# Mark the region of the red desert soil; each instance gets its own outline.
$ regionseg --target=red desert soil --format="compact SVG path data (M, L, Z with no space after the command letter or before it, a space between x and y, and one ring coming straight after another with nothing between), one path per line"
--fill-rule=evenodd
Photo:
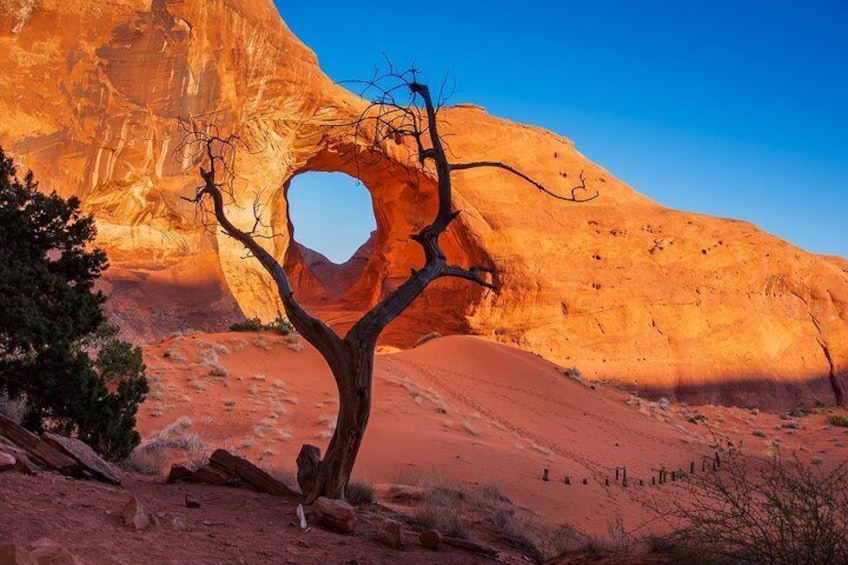
M354 476L375 483L396 483L434 476L497 485L512 501L559 523L568 523L589 534L606 535L609 523L620 516L627 528L662 528L644 506L646 500L663 496L663 489L650 487L652 470L686 468L713 453L714 438L727 435L753 455L770 456L778 444L786 451L799 450L803 458L841 461L847 454L848 435L840 428L827 429L824 413L808 416L789 427L778 415L736 408L690 407L646 400L609 386L596 386L565 376L563 368L529 353L478 338L453 336L432 340L415 349L377 355L373 412ZM337 405L334 383L320 356L300 338L295 341L268 332L182 335L148 347L145 358L154 388L140 412L139 428L145 437L180 420L211 449L224 445L269 468L292 468L301 443L312 443L325 449L335 420ZM626 467L632 488L605 487L607 477L614 483L615 467ZM689 422L700 413L709 425ZM551 482L539 480L545 468L549 469ZM765 437L753 436L753 430L763 430Z
M32 477L9 473L0 474L0 530L6 540L25 545L47 536L90 563L475 563L484 559L451 547L435 554L420 547L409 525L404 550L388 549L374 540L380 521L394 510L413 516L416 505L400 506L383 484L495 484L516 506L537 513L552 524L564 524L609 544L609 526L618 520L637 537L668 530L646 507L680 494L674 486L651 487L652 468L677 469L712 453L713 437L730 437L752 455L769 456L779 443L785 452L797 451L803 459L828 465L845 459L846 431L826 425L826 410L799 419L737 408L689 407L645 400L609 386L594 385L564 374L563 369L532 354L473 337L445 337L408 351L382 353L377 361L374 410L355 477L375 483L379 504L359 508L360 523L353 537L313 529L303 534L292 524L297 501L233 488L163 483L161 476L128 474L121 489L45 473ZM326 447L337 405L332 381L319 355L299 339L267 333L192 334L170 338L145 350L153 390L141 408L139 427L145 439L196 435L204 444L203 453L223 445L272 470L290 468L303 441ZM492 534L492 515L464 514L472 538L501 549L501 562L524 563L520 552ZM120 510L131 495L139 497L160 523L147 531L134 532L121 525ZM629 488L614 480L616 466L628 468ZM199 510L184 507L185 492L201 502ZM582 563L587 555L572 555L559 562ZM174 457L152 460L165 470ZM634 562L614 555L601 563ZM545 468L550 470L551 482L540 480ZM697 424L688 421L700 415L707 421Z
M168 485L135 478L126 479L123 488L67 479L50 472L33 477L5 472L0 478L0 530L3 540L24 546L43 537L52 539L89 564L249 564L272 563L312 564L384 564L477 563L485 560L463 551L445 547L437 555L418 545L414 538L408 539L403 551L382 546L373 539L381 518L379 510L360 512L356 535L349 536L327 532L317 528L302 532L291 523L297 502L293 500L234 488L184 484ZM144 531L130 530L122 524L121 509L132 495L136 495L160 522ZM198 509L188 509L183 502L186 493L201 503Z

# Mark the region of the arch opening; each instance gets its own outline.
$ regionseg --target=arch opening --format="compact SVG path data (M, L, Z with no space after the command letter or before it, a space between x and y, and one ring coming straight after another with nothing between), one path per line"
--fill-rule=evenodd
M435 217L438 202L436 180L396 159L366 155L354 158L356 148L342 145L324 148L314 154L283 186L288 212L288 229L291 239L285 253L285 266L298 300L312 313L343 334L371 307L409 278L411 270L421 268L424 258L420 245L410 238ZM319 180L342 173L354 183L361 179L354 189L368 192L372 208L368 213L375 218L376 229L367 240L344 264L333 264L306 242L298 214L299 202L292 199L300 180L312 175ZM469 317L484 296L485 290L466 281L443 278L433 283L381 336L381 343L404 347L413 345L422 335L436 330L443 334L469 332ZM487 254L470 235L465 224L466 218L461 215L441 237L441 246L451 263L463 266L491 264ZM361 216L363 212L344 210L344 214ZM331 203L323 206L341 207L330 195Z
M318 253L335 265L341 265L352 259L369 242L377 228L371 192L357 179L341 172L305 172L297 175L289 181L286 193L291 239L309 252Z

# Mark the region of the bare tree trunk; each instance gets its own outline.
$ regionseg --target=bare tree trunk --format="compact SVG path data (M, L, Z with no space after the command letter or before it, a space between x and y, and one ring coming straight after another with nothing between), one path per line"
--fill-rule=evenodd
M312 491L303 493L306 503L310 503L320 496L336 499L344 499L347 487L370 416L371 404L371 382L373 377L374 359L374 345L365 347L358 351L348 349L347 358L338 369L333 369L339 395L339 405L336 426L324 457L321 461ZM344 344L349 345L346 339Z

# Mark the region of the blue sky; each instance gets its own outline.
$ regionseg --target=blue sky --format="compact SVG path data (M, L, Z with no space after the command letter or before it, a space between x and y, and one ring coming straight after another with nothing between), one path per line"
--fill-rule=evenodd
M434 85L448 74L457 86L451 102L470 102L483 106L492 114L547 128L575 141L579 150L649 197L674 208L746 220L811 252L848 255L848 0L773 1L582 1L524 0L520 2L462 0L446 3L324 1L313 3L277 0L278 10L291 29L316 52L323 70L336 81L369 77L385 52L397 65L415 64ZM309 198L293 210L298 240L305 241L310 228L326 231L308 205L346 207L368 198L361 189L336 191L331 199ZM353 226L358 235L339 234L336 239L356 248L373 228L373 218L370 223Z

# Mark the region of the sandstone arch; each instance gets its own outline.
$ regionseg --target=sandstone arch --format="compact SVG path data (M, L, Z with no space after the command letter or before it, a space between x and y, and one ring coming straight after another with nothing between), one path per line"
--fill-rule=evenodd
M427 320L412 313L407 331L398 325L400 337L407 340L432 330L476 333L527 349L567 366L577 365L586 377L616 380L628 387L695 399L790 407L799 402L835 402L833 383L848 383L848 261L808 253L744 223L669 210L649 200L581 155L571 141L544 130L497 119L472 106L445 108L452 149L462 160L507 160L549 185L569 180L581 170L603 189L599 200L564 212L507 178L482 171L465 171L455 179L455 196L464 232L455 252L486 253L503 275L501 291L473 297L474 306L457 317L453 299ZM314 54L285 27L270 0L156 2L123 0L101 11L101 2L41 0L23 20L11 12L0 12L0 58L8 65L0 80L0 141L23 165L36 171L43 187L101 200L89 209L100 213L100 243L110 252L111 311L141 339L151 339L181 328L221 329L242 312L256 312L267 289L247 262L221 238L196 227L193 209L179 200L196 186L193 163L167 158L179 138L175 121L184 110L211 116L255 142L261 153L243 159L244 184L278 203L277 231L285 233L285 209L280 195L287 178L306 167L342 167L325 153L345 149L315 123L357 115L365 102L326 79ZM158 69L175 69L175 76L203 77L175 93L169 84L155 83L168 73L146 74L146 64L131 64L125 53L107 49L124 27L154 21L174 21L163 32L189 35L162 51L160 43L138 43L133 56ZM128 191L140 189L150 210L129 210ZM127 96L127 85L148 82L143 99ZM288 243L279 237L272 246L280 257ZM184 109L175 97L199 104Z

